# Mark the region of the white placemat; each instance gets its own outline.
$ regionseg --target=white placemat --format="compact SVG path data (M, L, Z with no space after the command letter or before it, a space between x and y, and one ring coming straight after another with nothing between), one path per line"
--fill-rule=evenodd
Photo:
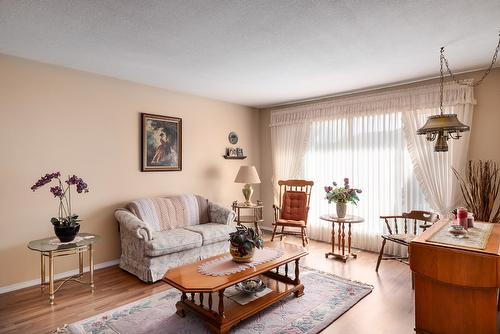
M231 255L221 257L203 264L198 267L198 272L205 275L212 276L224 276L243 271L249 268L252 268L256 266L276 259L282 256L284 252L280 249L272 248L265 248L261 249L255 249L255 250L252 262L248 263L237 263L233 261Z
M475 222L473 228L469 228L466 235L462 238L458 238L454 236L450 233L448 231L450 224L443 225L443 227L437 231L425 241L436 243L445 244L455 246L482 250L486 248L486 245L493 227L492 223Z

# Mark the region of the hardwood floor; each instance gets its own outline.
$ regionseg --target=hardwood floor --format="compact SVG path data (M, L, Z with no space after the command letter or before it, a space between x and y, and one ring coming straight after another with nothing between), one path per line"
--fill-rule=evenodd
M56 294L55 305L49 306L47 293L41 293L40 286L32 287L0 295L0 333L51 333L57 328L66 323L71 323L165 290L170 287L164 283L146 284L116 266L95 271L96 290L92 295L87 287L74 283L68 283ZM348 311L322 332L324 334L356 333L385 334L400 334L413 333L414 323L414 295L411 289L410 267L395 261L383 261L378 274L374 271L377 258L376 254L368 252L360 252L358 258L344 263L331 259L326 259L323 254L331 248L328 243L311 241L308 247L310 253L302 263L303 265L373 285L373 292ZM300 243L299 239L287 237L287 242Z

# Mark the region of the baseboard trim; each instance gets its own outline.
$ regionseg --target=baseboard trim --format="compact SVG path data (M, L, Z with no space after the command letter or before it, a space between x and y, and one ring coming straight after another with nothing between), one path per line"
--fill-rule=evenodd
M1 294L21 289L41 284L40 283L40 278L32 280L13 284L11 285L0 287L0 294ZM95 264L95 270L104 268L112 266L119 264L120 259L113 260L97 264ZM54 276L55 280L64 278L78 274L78 269L67 271L68 272L59 273ZM89 266L84 267L84 272L89 272Z

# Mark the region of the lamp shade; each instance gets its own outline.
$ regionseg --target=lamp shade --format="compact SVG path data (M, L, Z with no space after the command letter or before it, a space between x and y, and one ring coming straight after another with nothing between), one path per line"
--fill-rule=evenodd
M255 184L261 182L256 169L254 166L241 166L236 177L234 181L236 183Z
M418 135L442 131L455 132L462 132L469 131L470 127L464 124L459 121L456 114L441 114L439 115L435 115L428 117L427 121L424 126L417 130Z

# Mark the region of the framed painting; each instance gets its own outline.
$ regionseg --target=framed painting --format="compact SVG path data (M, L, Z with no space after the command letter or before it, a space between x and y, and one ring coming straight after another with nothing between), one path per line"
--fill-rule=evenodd
M182 170L182 120L181 118L141 113L142 125L142 143L141 147L142 165L142 171L178 171Z

